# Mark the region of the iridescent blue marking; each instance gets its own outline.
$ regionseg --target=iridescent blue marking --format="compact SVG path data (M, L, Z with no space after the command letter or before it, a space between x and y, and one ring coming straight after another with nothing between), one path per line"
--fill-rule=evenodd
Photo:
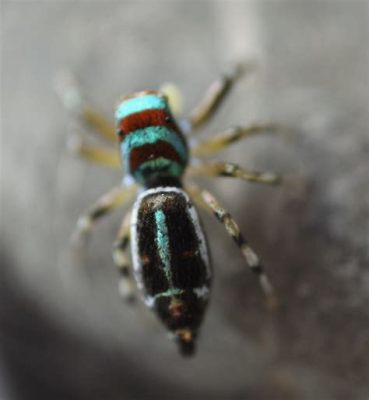
M163 264L164 271L170 287L173 287L171 271L170 264L170 255L169 236L167 227L166 223L166 219L165 215L163 211L159 209L154 213L156 225L156 243L158 250L160 258Z
M166 291L161 293L156 294L154 297L155 300L161 297L171 297L180 295L186 292L182 289L176 288L171 288Z
M173 146L182 160L186 165L188 158L188 153L187 149L185 145L181 139L175 131L167 127L163 126L152 126L136 130L127 135L124 140L121 144L121 151L123 160L129 160L129 154L132 149L139 147L146 144L153 144L160 140L165 141Z
M168 105L166 99L157 95L146 95L142 96L136 97L122 101L118 106L115 113L115 117L117 121L119 121L129 115L150 109L168 109Z
M134 175L135 180L140 183L145 184L146 178L147 180L147 175L142 173L148 168L152 171L165 171L167 175L174 177L179 177L183 174L184 166L172 160L169 160L163 157L161 157L156 159L147 161L143 163L135 170ZM129 166L127 162L125 167L128 172L129 170Z

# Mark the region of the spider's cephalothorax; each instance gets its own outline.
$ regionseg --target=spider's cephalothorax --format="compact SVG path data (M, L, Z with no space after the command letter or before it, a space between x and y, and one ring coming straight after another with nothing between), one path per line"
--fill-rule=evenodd
M126 173L132 175L137 182L147 187L153 187L166 184L166 182L172 182L179 186L180 179L188 161L188 150L186 140L175 122L169 107L167 99L163 94L157 91L143 91L124 98L118 106L115 114L118 136L121 143L121 153Z
M272 173L247 170L234 163L211 161L201 161L202 157L214 155L227 146L251 135L274 128L269 125L255 125L248 127L236 127L220 133L189 148L187 138L191 135L213 115L229 90L244 70L243 66L237 66L234 70L215 81L210 87L203 101L186 117L176 124L166 95L158 91L144 91L122 98L116 110L116 127L83 101L76 87L64 84L63 99L66 105L78 110L86 123L92 125L103 137L115 141L117 132L120 144L120 158L113 149L97 147L80 140L75 148L79 154L92 161L114 168L122 166L128 179L104 195L78 220L77 237L88 234L96 220L126 203L136 195L136 200L131 211L126 213L117 236L113 252L114 261L120 273L120 292L125 299L133 299L133 288L130 275L130 261L127 255L127 248L130 241L134 273L137 285L145 302L155 313L177 342L182 354L189 355L194 352L196 336L208 302L211 280L211 270L206 240L198 214L192 202L197 202L213 214L222 223L241 251L249 267L256 276L271 305L276 304L273 289L256 254L248 244L241 233L236 222L211 193L189 182L188 177L197 175L230 177L266 184L280 183L280 178ZM141 192L137 195L138 186L143 186Z

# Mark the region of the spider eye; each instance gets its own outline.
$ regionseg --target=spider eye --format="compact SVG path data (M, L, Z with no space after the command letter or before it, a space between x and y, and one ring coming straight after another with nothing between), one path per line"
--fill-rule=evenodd
M167 115L165 118L165 122L169 123L172 122L173 122L173 120L171 116Z
M119 140L123 140L124 135L124 131L120 129L117 131L117 133Z

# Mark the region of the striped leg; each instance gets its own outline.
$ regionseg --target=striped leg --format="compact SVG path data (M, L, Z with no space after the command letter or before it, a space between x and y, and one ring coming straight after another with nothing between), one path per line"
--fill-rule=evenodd
M129 211L124 218L122 222L121 226L118 232L116 240L114 244L113 254L113 258L114 262L118 269L120 276L119 287L119 291L123 299L130 302L134 300L133 282L130 273L130 264L129 259L127 256L127 248L129 243L130 237L130 224L131 214Z
M115 187L98 199L96 203L90 207L87 211L79 217L76 229L72 237L72 242L78 246L85 243L94 225L98 219L106 215L117 208L122 206L130 200L135 194L137 190L136 184L129 187L123 187L121 186Z
M56 81L55 88L63 103L67 109L81 117L84 122L95 130L99 135L108 140L116 142L117 138L114 125L106 118L98 112L90 105L86 103L74 76L67 72L63 72L58 77Z
M84 141L82 137L78 136L72 136L68 141L68 147L70 151L86 159L87 160L97 164L116 169L121 167L121 163L120 156L117 150L89 144Z
M200 194L203 201L221 223L223 223L228 233L239 247L241 250L244 257L252 272L255 273L258 278L261 287L267 298L269 307L274 308L277 306L278 302L273 288L263 268L257 255L252 248L248 245L241 232L237 224L228 211L224 209L214 197L212 194L205 190L202 190Z
M195 165L188 167L187 172L188 176L195 175L199 175L213 177L229 177L238 178L243 180L265 184L273 185L278 184L282 182L282 178L273 173L269 172L264 172L252 171L243 169L239 166L237 164L225 162L206 162L201 164Z
M208 89L203 99L200 103L190 114L187 120L193 131L203 125L213 116L224 99L237 80L243 75L246 70L252 69L252 64L237 64L230 72L225 74L212 83Z
M275 125L271 124L265 125L253 125L246 127L234 127L227 130L209 138L201 142L191 149L191 154L196 157L209 156L217 153L224 149L230 145L237 142L242 139L246 138L252 135L268 132L272 132L277 130L279 128Z

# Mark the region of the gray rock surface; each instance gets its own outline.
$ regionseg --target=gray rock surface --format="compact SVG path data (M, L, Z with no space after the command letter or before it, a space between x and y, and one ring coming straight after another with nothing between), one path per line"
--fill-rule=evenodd
M185 1L89 2L2 1L2 57L1 90L2 104L1 239L2 257L0 303L1 366L10 398L33 399L296 399L369 399L369 253L369 123L368 116L369 94L369 6L367 1L322 1L257 1L189 2ZM214 259L215 287L195 358L183 361L152 316L140 303L132 309L121 303L117 289L117 275L110 257L111 246L123 212L119 212L101 223L93 236L86 269L77 268L69 262L68 241L79 213L121 178L119 174L77 160L64 149L68 133L74 128L53 90L53 82L59 70L66 67L75 73L92 103L110 116L118 96L139 89L156 88L165 81L177 82L185 97L185 111L190 110L210 82L234 60L255 58L261 68L238 85L220 112L204 132L205 136L233 125L261 121L274 121L286 127L285 136L252 138L227 150L219 158L236 162L250 168L277 171L294 178L282 188L267 188L230 180L204 181L232 211L253 247L260 253L283 302L280 310L271 315L265 308L258 286L221 226L204 214Z

